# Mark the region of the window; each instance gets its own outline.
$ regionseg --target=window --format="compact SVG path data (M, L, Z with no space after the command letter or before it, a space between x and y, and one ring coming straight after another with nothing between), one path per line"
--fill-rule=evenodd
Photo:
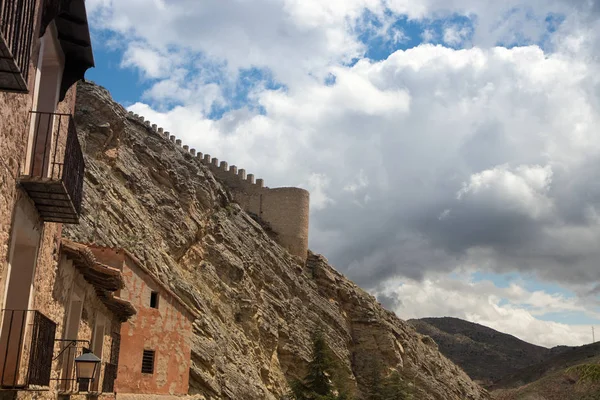
M155 308L157 309L158 307L159 296L158 292L151 292L150 301L150 307Z
M144 350L143 352L142 367L141 371L142 373L153 374L154 370L154 365L155 351L153 350Z

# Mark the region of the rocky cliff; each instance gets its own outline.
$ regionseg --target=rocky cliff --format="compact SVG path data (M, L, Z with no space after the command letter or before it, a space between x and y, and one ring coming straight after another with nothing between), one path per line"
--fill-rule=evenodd
M228 190L197 160L134 119L100 87L89 83L79 85L76 121L86 160L85 196L81 224L65 227L65 236L75 240L128 249L202 316L194 324L190 393L206 399L278 399L287 389L287 379L302 376L310 354L311 334L317 326L322 327L335 356L348 372L351 384L359 397L368 358L377 358L387 367L398 369L417 389L416 399L486 399L487 393L471 381L463 371L439 353L434 341L415 332L412 327L381 307L375 299L333 269L322 256L310 254L307 261L291 255L269 237L260 225L234 203Z

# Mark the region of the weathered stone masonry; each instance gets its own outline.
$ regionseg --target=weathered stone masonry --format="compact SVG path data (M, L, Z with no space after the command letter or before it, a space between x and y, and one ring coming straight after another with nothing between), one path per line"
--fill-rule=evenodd
M303 189L293 187L271 188L265 187L264 179L255 179L254 174L246 174L246 169L239 169L234 165L229 166L226 161L220 161L209 154L204 154L186 145L182 145L182 141L175 136L147 120L142 116L129 111L129 118L142 124L152 132L175 144L182 151L189 153L199 162L207 166L216 178L220 180L230 191L235 201L247 212L253 215L262 222L267 224L275 235L275 240L284 247L292 254L306 259L308 249L309 207L309 192Z

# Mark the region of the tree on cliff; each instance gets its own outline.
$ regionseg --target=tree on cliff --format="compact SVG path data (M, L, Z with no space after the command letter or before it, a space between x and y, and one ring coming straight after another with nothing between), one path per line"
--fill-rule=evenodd
M366 371L367 371L364 381L364 390L365 400L383 400L383 394L384 384L382 374L382 366L380 360L376 358L372 358L367 361Z
M364 380L364 400L412 400L412 391L406 381L402 379L401 375L396 370L384 377L383 374L383 367L380 361L374 358L369 361L367 365L367 369Z
M391 374L384 379L382 395L381 400L410 400L413 398L411 389L406 381L402 379L401 375L397 371L393 371Z
M313 338L312 358L308 365L308 370L304 379L291 381L291 391L286 398L290 400L350 400L343 389L334 383L333 378L339 368L332 359L330 352L321 330L317 331Z

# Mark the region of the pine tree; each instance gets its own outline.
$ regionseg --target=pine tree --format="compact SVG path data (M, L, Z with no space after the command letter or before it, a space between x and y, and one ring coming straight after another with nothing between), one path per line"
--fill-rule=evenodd
M382 371L382 367L381 363L378 359L374 358L367 361L367 367L366 365L367 372L365 378L366 395L365 400L383 400L383 388Z
M406 381L402 379L402 378L398 372L394 370L384 381L382 395L383 393L382 400L410 400L413 398L411 389L408 385Z
M332 377L337 367L330 357L330 351L327 345L321 330L317 330L313 338L312 358L308 365L308 371L306 377L302 380L295 380L290 383L290 392L286 398L290 400L350 400L344 391L341 391L333 384Z
M333 385L330 378L332 369L332 363L329 356L329 350L323 335L319 329L313 338L313 346L312 359L308 367L308 373L305 379L306 385L310 391L320 396L327 396L332 394L333 390Z

